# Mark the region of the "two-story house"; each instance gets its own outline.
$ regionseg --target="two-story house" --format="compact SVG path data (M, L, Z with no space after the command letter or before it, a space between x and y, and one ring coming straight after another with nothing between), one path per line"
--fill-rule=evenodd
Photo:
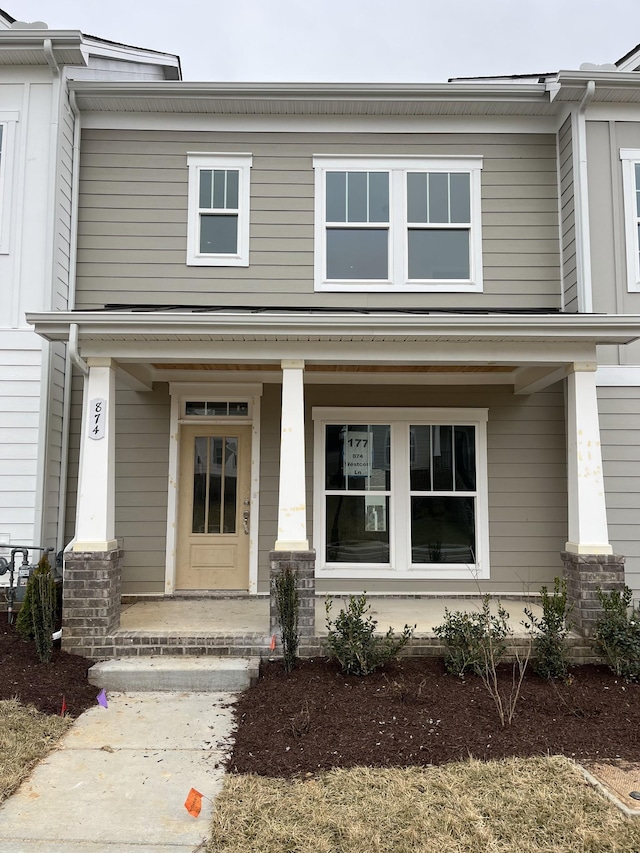
M68 93L69 80L111 80L164 81L180 79L179 57L114 43L73 31L48 30L46 24L19 22L0 9L0 544L52 547L57 551L63 548L71 368L64 343L47 343L25 322L25 311L65 310L74 308L77 196L73 193L77 182L80 137L74 96Z
M69 81L69 93L79 112L81 162L72 193L78 212L74 311L31 312L28 319L51 346L67 344L77 371L71 405L67 535L65 644L97 658L112 650L122 594L161 596L229 591L268 594L271 574L285 563L297 565L312 591L420 595L536 592L565 569L579 627L590 630L597 587L625 582L640 590L640 545L635 527L640 493L638 435L640 352L639 268L640 86L632 55L614 69L597 68L522 80L492 79L406 86Z

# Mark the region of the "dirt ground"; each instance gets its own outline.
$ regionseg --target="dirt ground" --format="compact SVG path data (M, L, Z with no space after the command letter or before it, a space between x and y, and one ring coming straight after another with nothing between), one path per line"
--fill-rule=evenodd
M89 707L95 705L98 688L88 684L87 671L93 661L61 651L59 641L55 645L51 664L39 663L34 642L23 642L15 630L15 626L6 624L6 613L0 613L0 699L18 698L24 703L33 705L39 710L46 713L60 713L64 696L69 716L76 717Z
M617 758L640 762L640 686L619 680L604 666L573 667L568 683L545 681L528 670L512 725L502 728L493 701L477 676L460 679L446 673L441 658L406 658L387 666L384 670L364 678L343 676L337 664L323 659L302 662L287 676L280 661L263 663L258 684L241 695L236 706L237 730L228 768L238 772L287 777L309 774L335 767L371 766L380 767L440 765L472 756L479 759L559 754L581 761ZM12 627L0 621L0 699L17 698L47 713L60 713L64 696L68 714L74 717L95 704L98 689L87 683L87 670L92 661L55 649L51 664L40 664L33 643L23 643ZM511 687L511 668L506 664L500 671L502 692L506 697Z
M287 777L309 774L335 767L370 766L379 767L440 765L472 756L482 760L506 757L560 754L579 760L616 757L640 761L640 685L620 681L604 666L573 667L568 684L543 680L530 671L526 674L512 726L502 727L493 701L477 676L461 679L446 673L441 658L404 659L364 678L342 676L338 664L321 659L303 662L288 676L279 662L264 663L259 683L241 696L236 707L238 724L234 751L227 766L235 772ZM511 685L511 666L503 665L500 671L502 693L508 695Z

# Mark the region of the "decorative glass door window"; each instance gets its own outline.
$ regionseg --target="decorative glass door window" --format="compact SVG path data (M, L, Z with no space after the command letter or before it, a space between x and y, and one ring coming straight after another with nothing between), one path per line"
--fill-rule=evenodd
M197 436L194 441L194 479L192 532L204 534L232 534L236 532L237 514L238 442L238 437L207 436Z
M322 533L316 542L319 558L319 572L342 577L361 574L365 567L374 575L409 577L421 572L438 577L488 577L488 535L486 449L486 410L469 410L475 417L464 417L468 410L401 410L387 421L322 419L322 413L341 411L316 409L313 414L316 421L316 453L320 455L316 469L322 492L316 494L316 529ZM415 415L432 411L443 415L422 421ZM377 411L364 409L361 414Z

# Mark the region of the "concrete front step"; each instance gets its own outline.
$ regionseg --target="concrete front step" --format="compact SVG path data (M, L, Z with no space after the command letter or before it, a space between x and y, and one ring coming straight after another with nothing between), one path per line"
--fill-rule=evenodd
M258 676L259 660L250 658L169 656L159 657L130 657L98 662L89 669L88 677L89 683L107 690L127 692L168 691L197 692L235 692L245 690Z

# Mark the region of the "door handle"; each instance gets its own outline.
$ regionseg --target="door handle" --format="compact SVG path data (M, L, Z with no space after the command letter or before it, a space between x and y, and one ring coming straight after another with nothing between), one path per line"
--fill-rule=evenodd
M247 535L249 534L249 518L250 514L247 508L243 513L242 517L244 533Z

